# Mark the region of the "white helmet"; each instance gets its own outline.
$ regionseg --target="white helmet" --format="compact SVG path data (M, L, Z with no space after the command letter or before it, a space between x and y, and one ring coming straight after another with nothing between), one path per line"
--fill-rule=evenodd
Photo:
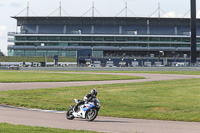
M96 89L92 89L91 92L91 94L97 96L97 92L98 93Z

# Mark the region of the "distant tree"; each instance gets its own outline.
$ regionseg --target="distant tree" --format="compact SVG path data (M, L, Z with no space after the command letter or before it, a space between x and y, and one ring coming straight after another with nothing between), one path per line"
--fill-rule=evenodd
M3 52L0 51L0 56L5 56L3 53Z

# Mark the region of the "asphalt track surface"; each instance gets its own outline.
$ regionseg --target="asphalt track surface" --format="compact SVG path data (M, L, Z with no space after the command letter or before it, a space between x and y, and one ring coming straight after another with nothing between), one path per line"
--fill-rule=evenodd
M200 133L200 122L187 122L167 121L153 120L131 119L124 118L106 117L99 116L92 122L88 122L82 119L75 119L70 121L65 118L65 113L59 113L36 111L32 110L22 109L12 107L0 106L0 122L4 122L14 124L21 124L26 125L47 127L67 129L85 130L89 130L103 132L131 132L136 133L134 132L141 133ZM166 80L183 79L200 78L200 75L185 75L151 74L147 74L113 73L116 75L126 75L139 76L146 77L146 79L130 80L103 81L69 82L32 83L0 83L0 91L11 90L31 89L44 88L48 88L70 86L76 86L93 85L108 84L123 83L142 82L155 81Z

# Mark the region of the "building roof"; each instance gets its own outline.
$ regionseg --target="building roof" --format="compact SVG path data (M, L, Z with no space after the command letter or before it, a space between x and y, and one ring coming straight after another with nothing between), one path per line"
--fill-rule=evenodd
M147 25L147 23L150 23L152 25L164 24L171 25L189 25L190 23L190 18L162 18L144 17L51 17L43 17L45 16L35 17L31 16L25 17L15 16L11 18L13 18L17 20L17 25L28 24L94 24L121 25L129 25L136 24L143 25ZM200 19L197 19L197 26L200 26Z
M103 19L118 20L131 20L135 19L142 20L142 19L147 20L190 20L190 18L169 18L159 17L161 18L157 17L85 17L69 16L60 16L62 17L58 16L12 16L10 17L18 20L44 20L49 19L60 20L75 19L89 19L93 20L98 19ZM200 20L200 19L196 19L199 20Z

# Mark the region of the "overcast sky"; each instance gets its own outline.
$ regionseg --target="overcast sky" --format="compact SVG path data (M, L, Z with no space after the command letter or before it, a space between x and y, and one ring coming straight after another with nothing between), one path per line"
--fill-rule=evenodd
M178 17L182 18L190 9L190 0L28 0L30 1L24 0L0 0L0 18L1 16L0 23L0 49L3 53L7 55L7 32L16 32L16 20L9 17L18 15L19 16L26 16L26 11L22 12L27 6L28 1L30 10L29 13L30 16L49 16L51 13L51 16L58 16L60 12L54 12L60 5L60 1L62 4L62 15L66 17L68 13L71 16L81 16L89 10L92 6L92 2L94 2L95 8L98 11L95 11L95 16L115 16L121 11L125 8L125 2L127 2L127 6L130 11L128 11L128 16L133 17L137 16L138 17L149 17L158 7L158 3L160 3L160 7L164 12L161 11L161 17ZM196 0L197 2L197 17L200 18L200 0ZM83 16L93 16L91 11ZM123 12L117 16L125 16L125 12ZM154 16L158 16L158 12L152 15ZM190 13L189 13L184 17L190 17Z

